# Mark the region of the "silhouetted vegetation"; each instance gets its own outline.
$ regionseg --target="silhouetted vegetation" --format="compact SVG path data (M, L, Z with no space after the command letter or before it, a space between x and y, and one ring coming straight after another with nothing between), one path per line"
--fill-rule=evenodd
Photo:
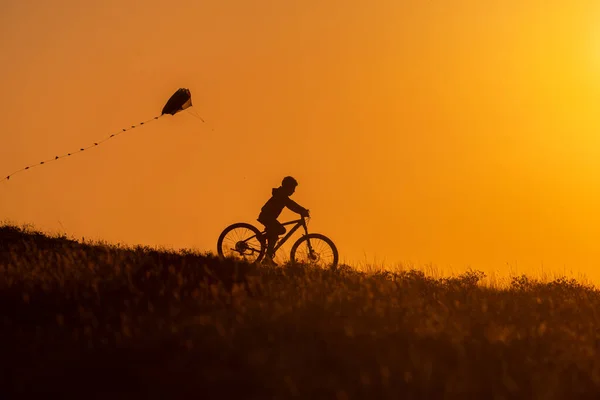
M483 272L471 271L458 277L434 279L418 271L363 273L342 265L336 273L295 267L256 267L216 258L211 255L84 243L7 226L0 228L0 392L10 399L36 395L91 399L172 398L309 399L438 399L545 399L596 398L600 392L599 325L600 291L565 277L544 283L524 276L515 278L509 288L482 287Z

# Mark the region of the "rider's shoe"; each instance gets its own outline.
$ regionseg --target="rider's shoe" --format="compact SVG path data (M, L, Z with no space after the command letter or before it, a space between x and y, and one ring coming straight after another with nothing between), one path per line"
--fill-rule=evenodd
M277 262L276 264L272 257L271 257L267 255L266 254L262 262L263 265L272 266L278 266Z

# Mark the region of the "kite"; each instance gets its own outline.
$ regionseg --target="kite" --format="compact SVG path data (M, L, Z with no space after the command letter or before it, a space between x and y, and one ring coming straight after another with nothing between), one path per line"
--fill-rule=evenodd
M44 165L49 162L71 156L97 146L106 141L124 132L146 124L159 118L166 114L174 115L192 106L191 93L189 89L185 88L180 88L172 95L164 106L160 115L148 120L121 130L120 132L114 133L107 137L86 147L80 148L79 150L54 157L25 167L12 173L0 180L0 182L9 180L13 175L40 165ZM196 115L199 118L204 122L202 118Z
M191 98L191 94L189 90L184 88L180 88L175 92L167 102L163 108L161 115L168 114L173 115L188 108L192 106Z

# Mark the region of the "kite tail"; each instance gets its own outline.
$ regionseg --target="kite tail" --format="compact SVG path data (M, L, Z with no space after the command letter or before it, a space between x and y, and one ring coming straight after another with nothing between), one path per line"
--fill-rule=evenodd
M97 146L125 132L153 121L161 117L163 115L160 115L146 121L144 121L126 128L121 129L119 132L111 134L103 139L92 144L86 147L80 148L79 150L61 155L58 155L52 158L42 161L38 163L27 166L16 171L8 175L4 178L0 180L0 182L7 181L14 175L21 172L25 171L38 166L47 164L47 163L58 160L62 158L68 157L73 155L79 153Z

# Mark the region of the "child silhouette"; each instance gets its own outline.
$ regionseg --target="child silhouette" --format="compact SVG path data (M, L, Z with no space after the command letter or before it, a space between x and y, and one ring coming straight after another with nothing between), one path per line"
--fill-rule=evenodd
M286 233L286 228L277 220L284 207L305 217L309 217L309 210L301 206L289 197L294 193L298 183L293 177L288 176L283 179L280 187L272 189L272 196L261 209L261 211L257 220L265 226L267 243L267 249L265 257L265 261L273 264L274 248L280 235Z

